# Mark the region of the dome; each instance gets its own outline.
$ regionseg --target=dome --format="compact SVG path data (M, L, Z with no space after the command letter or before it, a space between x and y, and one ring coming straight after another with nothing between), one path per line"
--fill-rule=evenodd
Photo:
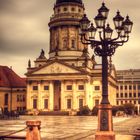
M70 2L72 2L82 4L82 0L57 0L56 3L57 4L65 3Z

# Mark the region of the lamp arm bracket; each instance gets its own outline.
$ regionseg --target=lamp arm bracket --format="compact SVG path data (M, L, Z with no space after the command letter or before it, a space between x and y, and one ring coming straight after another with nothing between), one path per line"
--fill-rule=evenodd
M114 44L123 43L123 44L127 42L128 42L129 38L129 35L126 40L122 41L115 41L111 43Z
M83 37L83 35L81 35L81 40L82 44L86 45L90 45L91 43L89 41L85 41Z
M120 36L120 33L117 34L119 35L115 38L110 40L112 42L118 40Z
M87 39L85 33L83 36L85 41L90 42L93 44L97 44L100 45L101 43L101 41L93 40Z

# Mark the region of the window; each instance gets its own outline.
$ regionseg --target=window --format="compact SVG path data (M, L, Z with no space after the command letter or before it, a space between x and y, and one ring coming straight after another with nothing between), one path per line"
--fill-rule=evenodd
M63 39L63 48L67 48L67 39Z
M125 95L126 99L128 97L126 92Z
M49 86L44 86L44 90L49 90Z
M132 97L132 93L129 93L129 97Z
M79 12L81 12L81 9L78 9Z
M79 108L83 107L83 99L79 99Z
M44 99L44 109L48 109L48 99Z
M84 85L78 85L78 90L84 90Z
M68 10L65 6L63 10L66 11Z
M71 109L71 99L67 99L67 109Z
M138 85L138 90L140 90L140 85Z
M33 90L38 90L38 86L33 86Z
M26 107L23 107L23 110L26 110Z
M132 88L131 84L130 86L129 84L129 90L133 89Z
M23 100L22 95L20 95L20 102L24 101Z
M136 90L136 85L133 85L133 89Z
M17 102L21 101L20 100L20 96L18 94L17 96Z
M123 103L123 101L121 101L121 106Z
M37 109L37 99L33 99L33 109Z
M72 6L71 11L75 11L75 8L73 7Z
M17 111L20 111L20 107L17 107Z
M117 101L117 105L119 105L119 101Z
M125 86L125 90L127 90L127 86Z
M4 105L8 105L8 94L5 94L5 100L4 98L5 102L4 100Z
M67 85L67 90L72 90L72 85Z
M134 104L136 104L136 101L134 99Z
M120 96L123 97L123 93L121 93Z
M23 95L23 102L25 102L25 95Z
M100 86L95 86L95 90L97 91L100 90Z
M99 105L99 100L97 98L95 101L95 106Z
M136 93L134 93L134 97L136 97Z
M116 95L117 99L119 96L118 92Z
M75 41L74 38L71 42L72 48L75 48Z
M60 11L60 9L58 9L58 14Z
M125 101L125 104L127 104L127 101Z
M123 86L120 86L120 89L123 90Z
M138 93L138 97L140 97L140 93Z

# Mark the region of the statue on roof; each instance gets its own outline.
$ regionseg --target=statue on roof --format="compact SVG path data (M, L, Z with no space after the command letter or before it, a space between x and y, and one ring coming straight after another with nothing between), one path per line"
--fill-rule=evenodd
M38 59L46 59L44 50L42 48L41 51L40 55Z
M29 58L28 64L28 68L31 68L31 60Z

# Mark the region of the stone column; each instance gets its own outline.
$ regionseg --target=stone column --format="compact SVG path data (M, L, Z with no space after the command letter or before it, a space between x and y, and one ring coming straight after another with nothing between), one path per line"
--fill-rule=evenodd
M61 81L61 110L65 110L66 109L65 104L65 96L64 91L65 85L65 81Z
M32 108L32 104L30 103L32 103L31 94L32 90L31 92L32 88L31 90L31 83L32 82L28 81L27 86L27 90L26 103L27 109L31 109Z
M26 140L41 140L40 131L40 129L41 121L27 121L26 123L27 127Z
M54 109L54 92L53 81L50 81L49 88L49 108L52 112Z
M89 88L90 88L88 84L88 80L85 80L84 84L85 82L85 105L88 105L89 107Z
M59 44L59 49L62 50L63 49L62 46L62 35L61 31L62 33L61 28L58 29L59 35L59 42L58 46Z
M68 47L67 45L68 51L71 47L70 44L71 44L70 40L71 42L70 37L70 28L68 26Z
M37 102L38 105L37 107L40 111L41 107L42 100L41 95L41 82L39 80L38 85L38 104Z
M77 109L78 104L77 106L77 100L76 87L76 81L74 79L73 84L73 96L72 101L73 109Z

